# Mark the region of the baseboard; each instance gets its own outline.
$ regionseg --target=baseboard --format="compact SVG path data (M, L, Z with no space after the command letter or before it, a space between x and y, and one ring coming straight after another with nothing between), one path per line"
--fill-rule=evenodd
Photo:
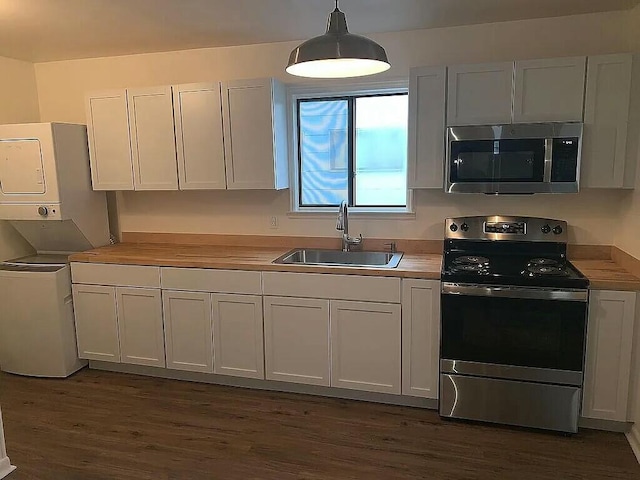
M640 426L637 425L632 428L630 432L626 433L626 437L639 463L640 463Z
M163 368L142 366L96 361L90 361L88 365L91 369L156 377L170 379L204 383L235 387L320 396L403 406L416 407L436 410L438 406L438 400L411 396L368 392L339 388L299 384L267 380L253 379L212 374L174 370Z
M6 458L0 459L0 479L4 478L11 473L16 470L16 467L11 465L9 458L5 457Z
M626 433L630 431L634 423L609 420L594 419L590 418L580 417L579 424L580 427L583 428L621 433Z

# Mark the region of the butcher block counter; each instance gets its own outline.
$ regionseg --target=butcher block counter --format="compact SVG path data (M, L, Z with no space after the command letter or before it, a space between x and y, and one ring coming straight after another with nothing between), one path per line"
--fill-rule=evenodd
M142 243L121 243L71 255L69 261L78 262L175 267L208 268L238 270L246 270L342 274L432 279L440 279L442 256L438 254L404 254L397 268L353 267L306 265L285 265L271 263L276 259L291 250L291 248L270 247L266 248L199 245L190 245Z
M584 274L589 280L591 289L604 290L629 291L640 291L640 279L629 272L612 260L604 260L572 260L573 265Z
M353 267L306 265L285 265L271 263L292 249L288 247L260 247L238 246L162 244L158 243L121 243L71 255L70 261L79 262L176 267L211 268L241 270L326 273L431 279L440 279L442 256L438 254L420 253L421 254L405 253L397 268ZM592 289L631 291L640 291L640 278L635 276L611 259L573 259L572 263L588 278Z

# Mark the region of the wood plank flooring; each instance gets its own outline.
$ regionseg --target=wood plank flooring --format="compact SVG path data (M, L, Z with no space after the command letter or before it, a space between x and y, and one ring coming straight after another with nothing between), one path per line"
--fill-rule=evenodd
M574 438L532 431L442 421L434 411L290 394L285 394L84 370L67 380L44 380L0 374L0 403L3 411L8 454L18 469L8 480L165 479L307 479L383 479L490 480L499 479L540 480L640 479L640 467L623 435L582 429Z

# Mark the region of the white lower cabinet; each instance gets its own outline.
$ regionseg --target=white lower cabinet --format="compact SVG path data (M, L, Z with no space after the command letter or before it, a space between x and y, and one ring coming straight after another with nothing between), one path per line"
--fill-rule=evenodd
M260 379L264 379L263 309L261 296L230 294L212 294L214 358L214 373L219 374Z
M119 363L121 359L116 306L116 287L95 285L73 284L73 299L78 349L79 357L83 359L96 360Z
M122 363L151 366L166 367L165 356L161 293L159 289L129 288L116 287L116 298L121 355Z
M163 303L167 368L178 370L213 373L213 348L212 325L211 297L209 293L164 290L162 293Z
M628 420L628 405L636 299L636 292L604 291L590 291L587 344L583 406L582 416L590 418L624 422Z
M264 296L265 359L265 379L325 386L330 386L329 308L329 300L278 297Z
M331 350L331 386L382 393L401 394L401 307L397 304L387 304L367 302L339 301L331 300L330 312Z
M403 351L402 374L402 393L406 395L438 399L439 369L440 315L440 282L436 280L404 279L402 293L402 337Z

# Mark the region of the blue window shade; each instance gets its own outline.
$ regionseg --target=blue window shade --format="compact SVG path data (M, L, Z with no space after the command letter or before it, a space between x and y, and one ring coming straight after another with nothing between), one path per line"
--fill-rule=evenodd
M313 206L336 205L348 198L348 100L321 100L300 102L299 111L300 151L300 173L301 193L300 204L304 206Z
M324 206L337 206L342 200L350 202L350 206L377 207L404 207L407 203L407 156L408 94L383 94L302 100L298 101L299 153L299 205L303 207Z

